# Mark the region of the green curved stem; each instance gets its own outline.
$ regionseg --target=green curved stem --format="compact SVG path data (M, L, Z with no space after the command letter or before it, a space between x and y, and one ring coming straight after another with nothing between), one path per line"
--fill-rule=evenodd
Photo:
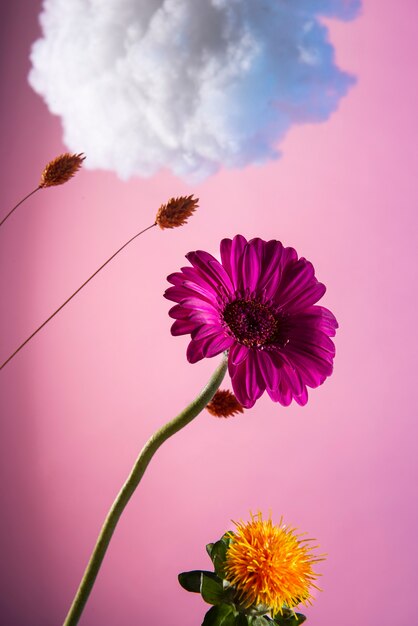
M227 359L226 354L209 381L194 401L189 404L181 413L154 433L145 445L140 453L128 478L116 498L106 518L77 592L71 607L65 620L64 626L73 626L77 624L90 594L115 529L123 511L137 487L148 465L158 448L169 438L190 423L208 404L221 384L227 370Z

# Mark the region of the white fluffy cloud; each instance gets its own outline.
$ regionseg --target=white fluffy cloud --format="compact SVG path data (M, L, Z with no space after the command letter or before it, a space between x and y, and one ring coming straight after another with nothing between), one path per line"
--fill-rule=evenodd
M51 112L61 117L64 130L64 140L70 151L87 153L86 167L116 171L123 179L138 174L147 177L161 168L169 168L177 175L191 179L203 178L222 167L235 168L277 157L280 140L292 124L325 120L336 107L353 80L336 66L326 27L319 21L323 15L346 20L355 15L361 0L44 0L41 23L44 36L34 43L31 54L32 68L29 77L30 84L45 100Z

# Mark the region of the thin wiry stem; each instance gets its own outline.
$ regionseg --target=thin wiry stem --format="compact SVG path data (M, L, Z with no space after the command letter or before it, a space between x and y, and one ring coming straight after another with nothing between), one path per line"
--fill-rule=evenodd
M154 223L136 234L126 242L113 254L70 296L28 337L0 366L0 370L4 368L18 353L25 345L61 311L91 280L117 256L121 251L142 234L154 227L157 223Z
M39 186L33 190L17 203L2 220L0 223L0 228L4 223L20 205L31 196L36 192L40 190L42 186Z
M225 355L206 386L192 403L182 411L179 415L156 431L147 442L140 453L130 474L111 507L103 525L81 582L69 612L63 626L75 626L79 621L94 584L117 524L126 506L136 489L149 463L160 446L169 438L187 425L206 407L221 384L227 370L227 356Z

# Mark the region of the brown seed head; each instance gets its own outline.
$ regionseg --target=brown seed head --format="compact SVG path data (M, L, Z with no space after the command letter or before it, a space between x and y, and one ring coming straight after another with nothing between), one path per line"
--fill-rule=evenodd
M187 223L188 218L192 215L198 206L199 199L191 196L172 198L165 204L161 205L157 213L155 223L159 225L161 229L173 228L181 226Z
M238 413L243 413L243 408L231 391L227 390L218 390L215 394L210 403L206 407L206 408L210 414L216 417L222 417L226 418L237 414Z
M51 161L47 164L41 176L39 187L43 188L60 185L65 183L73 177L76 172L80 169L85 158L82 153L78 154L74 154L64 153Z

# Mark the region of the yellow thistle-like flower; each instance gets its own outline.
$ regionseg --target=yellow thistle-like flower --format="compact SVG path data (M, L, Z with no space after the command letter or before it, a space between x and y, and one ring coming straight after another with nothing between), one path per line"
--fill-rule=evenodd
M227 552L225 564L225 577L236 589L239 601L245 610L254 605L264 605L275 615L282 612L284 608L291 608L301 603L311 604L312 597L310 593L310 587L319 588L313 583L319 575L312 570L313 563L322 560L312 554L313 547L307 545L312 539L302 539L300 535L295 534L295 529L284 525L281 518L279 526L273 525L271 519L263 520L260 512L247 523L235 523L237 530L231 534L232 541Z
M218 390L206 407L207 411L212 415L216 417L225 418L236 415L238 413L243 413L243 408L231 391L227 390Z
M76 154L64 153L49 162L42 173L39 188L46 188L63 184L69 181L81 167L85 157L82 153Z
M194 212L198 206L199 199L189 195L170 199L166 204L161 205L156 216L155 223L162 229L169 229L178 227L184 225L188 219Z

